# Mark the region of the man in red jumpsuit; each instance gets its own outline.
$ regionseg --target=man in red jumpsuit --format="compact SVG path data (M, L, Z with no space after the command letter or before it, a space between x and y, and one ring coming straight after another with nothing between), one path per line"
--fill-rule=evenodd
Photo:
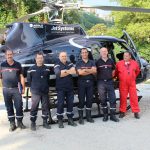
M125 52L123 56L123 58L124 60L119 61L116 65L115 77L116 76L117 76L119 80L119 84L120 100L120 116L118 117L123 118L125 115L127 104L127 99L128 93L130 98L130 103L133 114L134 112L134 116L137 120L138 119L140 118L139 114L140 110L138 103L138 98L136 88L136 78L140 72L140 70L137 62L131 59L131 54L129 52Z

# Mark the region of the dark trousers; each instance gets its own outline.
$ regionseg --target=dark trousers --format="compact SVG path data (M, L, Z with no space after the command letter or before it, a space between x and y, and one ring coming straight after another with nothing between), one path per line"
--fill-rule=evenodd
M42 107L42 118L44 119L48 119L49 111L50 111L49 106L49 98L48 94L42 95L32 94L32 100L31 98L32 102L30 116L30 120L34 122L36 121L37 117L38 109L40 101L41 101Z
M89 109L91 109L92 105L93 97L93 89L94 81L92 80L79 80L78 83L78 92L79 104L78 108L81 109L82 109L84 108L84 104L86 104L86 108Z
M103 108L107 108L107 100L109 101L110 105L110 109L115 109L116 107L116 98L115 91L114 87L113 80L106 81L100 80L98 80L98 91L101 102L102 109Z
M74 95L73 90L66 91L64 90L57 90L57 117L58 119L62 119L63 118L64 108L64 102L66 99L67 109L67 113L66 111L67 117L73 117L73 107Z
M3 88L3 93L5 104L7 110L8 118L9 121L15 121L14 107L15 105L16 113L16 118L18 121L22 121L23 117L23 106L22 97L20 93L19 94L19 89L17 88Z

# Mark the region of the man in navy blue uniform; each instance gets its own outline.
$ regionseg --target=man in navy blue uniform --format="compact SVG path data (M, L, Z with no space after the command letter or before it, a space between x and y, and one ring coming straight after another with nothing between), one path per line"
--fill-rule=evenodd
M66 112L68 119L68 125L74 126L78 125L73 121L73 103L74 99L73 86L72 74L76 74L75 68L74 67L72 63L67 62L67 53L65 52L60 52L59 56L59 60L58 63L55 64L54 69L56 76L56 81L57 99L57 115L59 128L64 128L63 122L64 104L65 99L66 99L67 107L67 112Z
M23 117L23 105L22 98L21 94L24 94L25 88L25 81L22 73L22 69L21 64L13 59L13 51L7 48L5 52L6 61L2 62L0 68L0 78L2 79L3 93L6 109L7 109L8 119L10 122L10 127L9 131L14 131L16 128L15 118L16 116L17 122L17 124L20 129L24 129L27 128L23 125L22 121ZM14 109L13 105L15 106L16 111L16 115L15 117Z
M93 60L89 60L88 56L89 54L88 50L86 48L82 48L84 49L81 49L81 54L82 60L78 61L76 65L77 72L79 76L78 79L78 90L79 104L78 108L79 116L79 122L80 124L84 124L83 116L83 112L85 100L86 97L86 115L87 121L93 123L94 121L91 116L91 110L93 98L93 93L94 81L95 77L94 76L96 73L96 69L95 62Z
M34 131L36 130L36 122L38 110L38 107L41 100L42 106L42 113L43 123L43 127L47 129L51 129L51 126L50 126L47 121L49 113L50 115L49 102L49 98L48 94L49 90L49 84L50 69L46 66L44 64L44 60L43 53L40 53L40 52L36 54L36 63L34 66L30 67L27 73L27 80L30 86L31 93L32 95L31 100L32 98L32 103L30 115L31 125L31 130Z
M113 62L109 57L108 59L108 49L104 47L100 49L100 59L96 62L97 70L98 89L99 96L101 101L101 105L104 115L103 122L108 121L108 109L107 100L109 100L110 106L110 120L115 121L113 122L117 122L120 120L115 116L116 110L116 97L114 87L113 80L113 76L115 68L115 66Z

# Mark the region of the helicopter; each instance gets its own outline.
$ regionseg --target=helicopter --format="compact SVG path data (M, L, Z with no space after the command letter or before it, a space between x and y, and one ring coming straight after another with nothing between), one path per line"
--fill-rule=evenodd
M117 6L89 6L77 3L70 3L63 1L58 1L56 0L52 1L45 0L41 1L46 5L43 9L31 14L29 14L20 18L15 22L6 26L7 28L5 43L5 45L0 48L0 62L5 61L5 47L12 49L14 53L14 59L21 63L23 69L23 73L26 78L28 68L35 64L35 54L40 51L43 52L45 60L45 65L49 66L51 71L50 80L50 85L55 87L55 81L56 77L54 73L54 64L58 61L58 57L60 52L65 50L68 55L68 61L71 61L75 65L77 61L81 59L80 54L80 50L86 47L90 53L89 58L96 61L99 57L99 49L106 46L109 52L109 56L115 63L119 60L123 59L123 52L128 50L131 54L133 59L137 61L139 65L141 70L140 74L137 79L137 83L141 83L150 77L150 66L148 62L139 55L136 47L132 39L127 32L123 29L123 34L120 38L109 36L88 36L81 26L77 24L63 24L63 15L65 10L72 9L77 9L77 10L85 8L92 8L105 10L124 11L150 13L150 9L138 8L125 7ZM42 13L46 13L49 15L49 12L52 12L52 16L49 17L49 23L42 23L22 22L34 16ZM77 76L74 76L74 84L77 88ZM119 51L115 50L119 48ZM118 80L115 84L117 85ZM29 97L28 94L27 92L27 97Z
M8 47L14 51L15 56L15 60L19 61L22 65L24 71L24 75L26 78L27 69L35 63L34 56L39 51L43 51L45 58L45 63L53 70L54 65L58 59L59 52L65 49L68 54L68 58L70 58L73 63L77 62L80 58L80 48L87 47L93 57L93 59L97 60L99 56L99 51L98 53L99 48L103 46L108 48L110 57L116 62L118 56L120 61L122 53L121 51L116 55L115 48L117 45L123 51L130 51L132 55L133 59L135 59L139 64L141 69L141 73L136 81L139 83L145 80L148 76L149 70L148 68L149 64L139 56L137 49L134 43L131 38L126 31L123 31L123 34L121 38L119 38L108 36L88 36L85 32L80 25L63 24L63 15L65 10L72 9L83 9L93 8L105 10L138 12L150 13L150 9L113 6L89 6L78 3L69 3L66 1L61 1L55 0L51 1L47 0L41 0L46 6L42 9L38 11L31 14L27 14L27 15L20 18L15 22L6 26L7 28L7 36L5 42L5 46L0 49L0 61L4 61L4 47ZM42 13L46 13L49 15L49 12L52 12L52 16L49 16L49 21L50 23L31 23L21 22ZM54 71L49 79L55 79Z

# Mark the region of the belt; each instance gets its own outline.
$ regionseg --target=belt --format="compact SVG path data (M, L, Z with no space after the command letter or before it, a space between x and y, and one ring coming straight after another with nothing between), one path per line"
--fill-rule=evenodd
M92 80L78 80L80 81L89 83L88 82L94 81Z
M112 79L99 79L99 81L104 81L105 82L112 81Z

